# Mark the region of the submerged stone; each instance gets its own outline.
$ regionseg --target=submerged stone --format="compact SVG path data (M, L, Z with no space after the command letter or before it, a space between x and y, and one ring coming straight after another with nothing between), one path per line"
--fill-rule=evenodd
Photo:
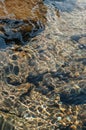
M44 5L42 0L28 0L30 1L26 0L25 1L23 0L17 0L9 1L11 0L7 0L3 1L0 1L0 17L2 18L21 19L25 20L30 19L37 21L38 20L44 21L46 20L42 17L45 16L46 11L46 7Z
M31 38L37 35L42 31L44 30L44 26L46 21L45 14L46 16L47 9L45 5L44 5L42 0L30 0L32 1L24 0L26 1L20 0L22 1L18 0L10 1L11 0L7 0L3 1L0 1L0 48L4 48L8 47L5 45L10 44L21 44L23 45L27 43L30 39Z

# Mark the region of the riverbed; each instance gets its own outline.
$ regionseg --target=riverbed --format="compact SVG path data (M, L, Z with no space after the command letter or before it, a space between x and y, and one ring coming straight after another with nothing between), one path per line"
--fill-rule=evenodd
M37 22L30 19L29 23L26 19L17 20L9 17L4 20L0 19L0 116L0 126L1 130L54 130L86 130L86 14L86 0L44 0L42 4L43 8L41 18L39 16ZM4 122L2 127L1 122ZM34 9L38 7L37 4Z

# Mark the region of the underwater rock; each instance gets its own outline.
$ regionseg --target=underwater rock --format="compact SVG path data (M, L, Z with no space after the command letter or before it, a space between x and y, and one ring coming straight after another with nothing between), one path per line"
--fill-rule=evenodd
M3 1L0 1L0 46L1 46L0 48L4 48L8 47L5 45L10 44L21 44L23 45L27 43L30 39L31 38L37 35L42 31L44 30L44 26L46 22L46 17L45 17L47 10L46 6L44 5L42 0L30 0L32 1L24 0L26 1L15 0L13 1L7 0Z
M15 1L5 0L4 1L2 0L0 2L0 16L2 19L5 18L17 19L21 19L25 20L29 19L37 21L39 20L43 22L44 21L46 20L42 17L44 16L46 12L46 8L42 1L43 0L31 0L27 1L29 0L22 1L24 0L19 1L21 0L13 0Z

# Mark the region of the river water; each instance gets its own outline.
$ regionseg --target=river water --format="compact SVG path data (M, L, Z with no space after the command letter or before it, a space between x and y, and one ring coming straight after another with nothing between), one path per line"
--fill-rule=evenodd
M81 130L86 130L86 0L44 0L44 5L46 6L46 10L43 16L46 20L39 21L36 23L32 21L28 22L25 20L18 20L11 18L7 13L5 8L6 15L8 16L7 19L0 19L0 99L0 114L12 125L14 121L14 129L13 127L10 129L21 130ZM26 31L26 29L31 24L30 32ZM21 26L25 25L25 27L22 31ZM3 126L5 130L5 126ZM3 129L1 126L1 130Z

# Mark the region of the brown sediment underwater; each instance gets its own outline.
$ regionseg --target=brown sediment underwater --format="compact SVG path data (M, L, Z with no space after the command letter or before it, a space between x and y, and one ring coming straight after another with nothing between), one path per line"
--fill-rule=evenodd
M6 0L3 2L0 1L0 17L3 18L21 19L25 20L29 19L37 21L38 20L42 21L43 22L45 21L45 17L44 19L46 13L46 9L47 9L45 5L44 5L42 0L28 0L30 1L26 0L17 0L9 1L11 0Z

